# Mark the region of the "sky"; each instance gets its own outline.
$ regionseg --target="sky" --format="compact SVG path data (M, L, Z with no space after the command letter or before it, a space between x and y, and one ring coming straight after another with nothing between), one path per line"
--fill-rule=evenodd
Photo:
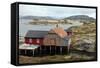
M96 18L96 9L92 8L82 8L70 7L66 7L52 6L47 6L33 5L28 5L20 4L19 7L19 16L49 16L55 18L62 18L71 16L76 15L87 15L91 17Z

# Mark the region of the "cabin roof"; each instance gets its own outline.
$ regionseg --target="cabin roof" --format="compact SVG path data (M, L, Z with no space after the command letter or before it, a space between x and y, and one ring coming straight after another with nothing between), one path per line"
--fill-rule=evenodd
M66 31L62 28L61 27L57 27L55 28L50 30L49 32L52 33L56 33L59 37L63 38L67 36L67 35Z
M50 32L54 31L52 32L55 33L59 36L63 38L68 35L67 34L66 32L71 31L72 30L68 29L64 30L63 28L59 27L55 28L54 28L49 31L43 31L31 30L28 31L25 36L27 38L44 38L48 33L48 32L52 31Z
M38 31L30 30L26 33L25 37L32 38L44 38L44 36L49 32L47 31Z

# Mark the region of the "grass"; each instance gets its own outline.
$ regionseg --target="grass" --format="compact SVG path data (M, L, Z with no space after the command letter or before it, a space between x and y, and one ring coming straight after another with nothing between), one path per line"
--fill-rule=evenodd
M46 56L36 57L30 56L32 57L26 56L24 56L20 55L19 58L19 62L20 64L29 63L41 63L54 62L59 62L68 61L72 61L85 60L91 60L95 58L94 56L88 56L84 54L72 53L65 55L50 55Z

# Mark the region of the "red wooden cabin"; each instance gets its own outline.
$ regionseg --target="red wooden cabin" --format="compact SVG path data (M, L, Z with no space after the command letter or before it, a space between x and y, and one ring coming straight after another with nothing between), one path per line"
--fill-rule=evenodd
M44 36L49 32L45 31L39 31L29 30L26 35L25 38L25 43L28 44L41 45L43 45L43 40Z
M44 37L48 34L48 31L38 31L30 30L26 33L25 38L25 43L28 44L41 45L43 45L43 41ZM68 29L66 30L65 30L69 36L72 35L72 31Z

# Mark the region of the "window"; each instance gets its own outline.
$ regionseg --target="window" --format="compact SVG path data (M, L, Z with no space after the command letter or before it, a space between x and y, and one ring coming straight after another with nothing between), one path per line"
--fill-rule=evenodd
M29 39L29 42L32 43L32 39Z
M35 41L38 43L40 43L40 40L38 39Z

